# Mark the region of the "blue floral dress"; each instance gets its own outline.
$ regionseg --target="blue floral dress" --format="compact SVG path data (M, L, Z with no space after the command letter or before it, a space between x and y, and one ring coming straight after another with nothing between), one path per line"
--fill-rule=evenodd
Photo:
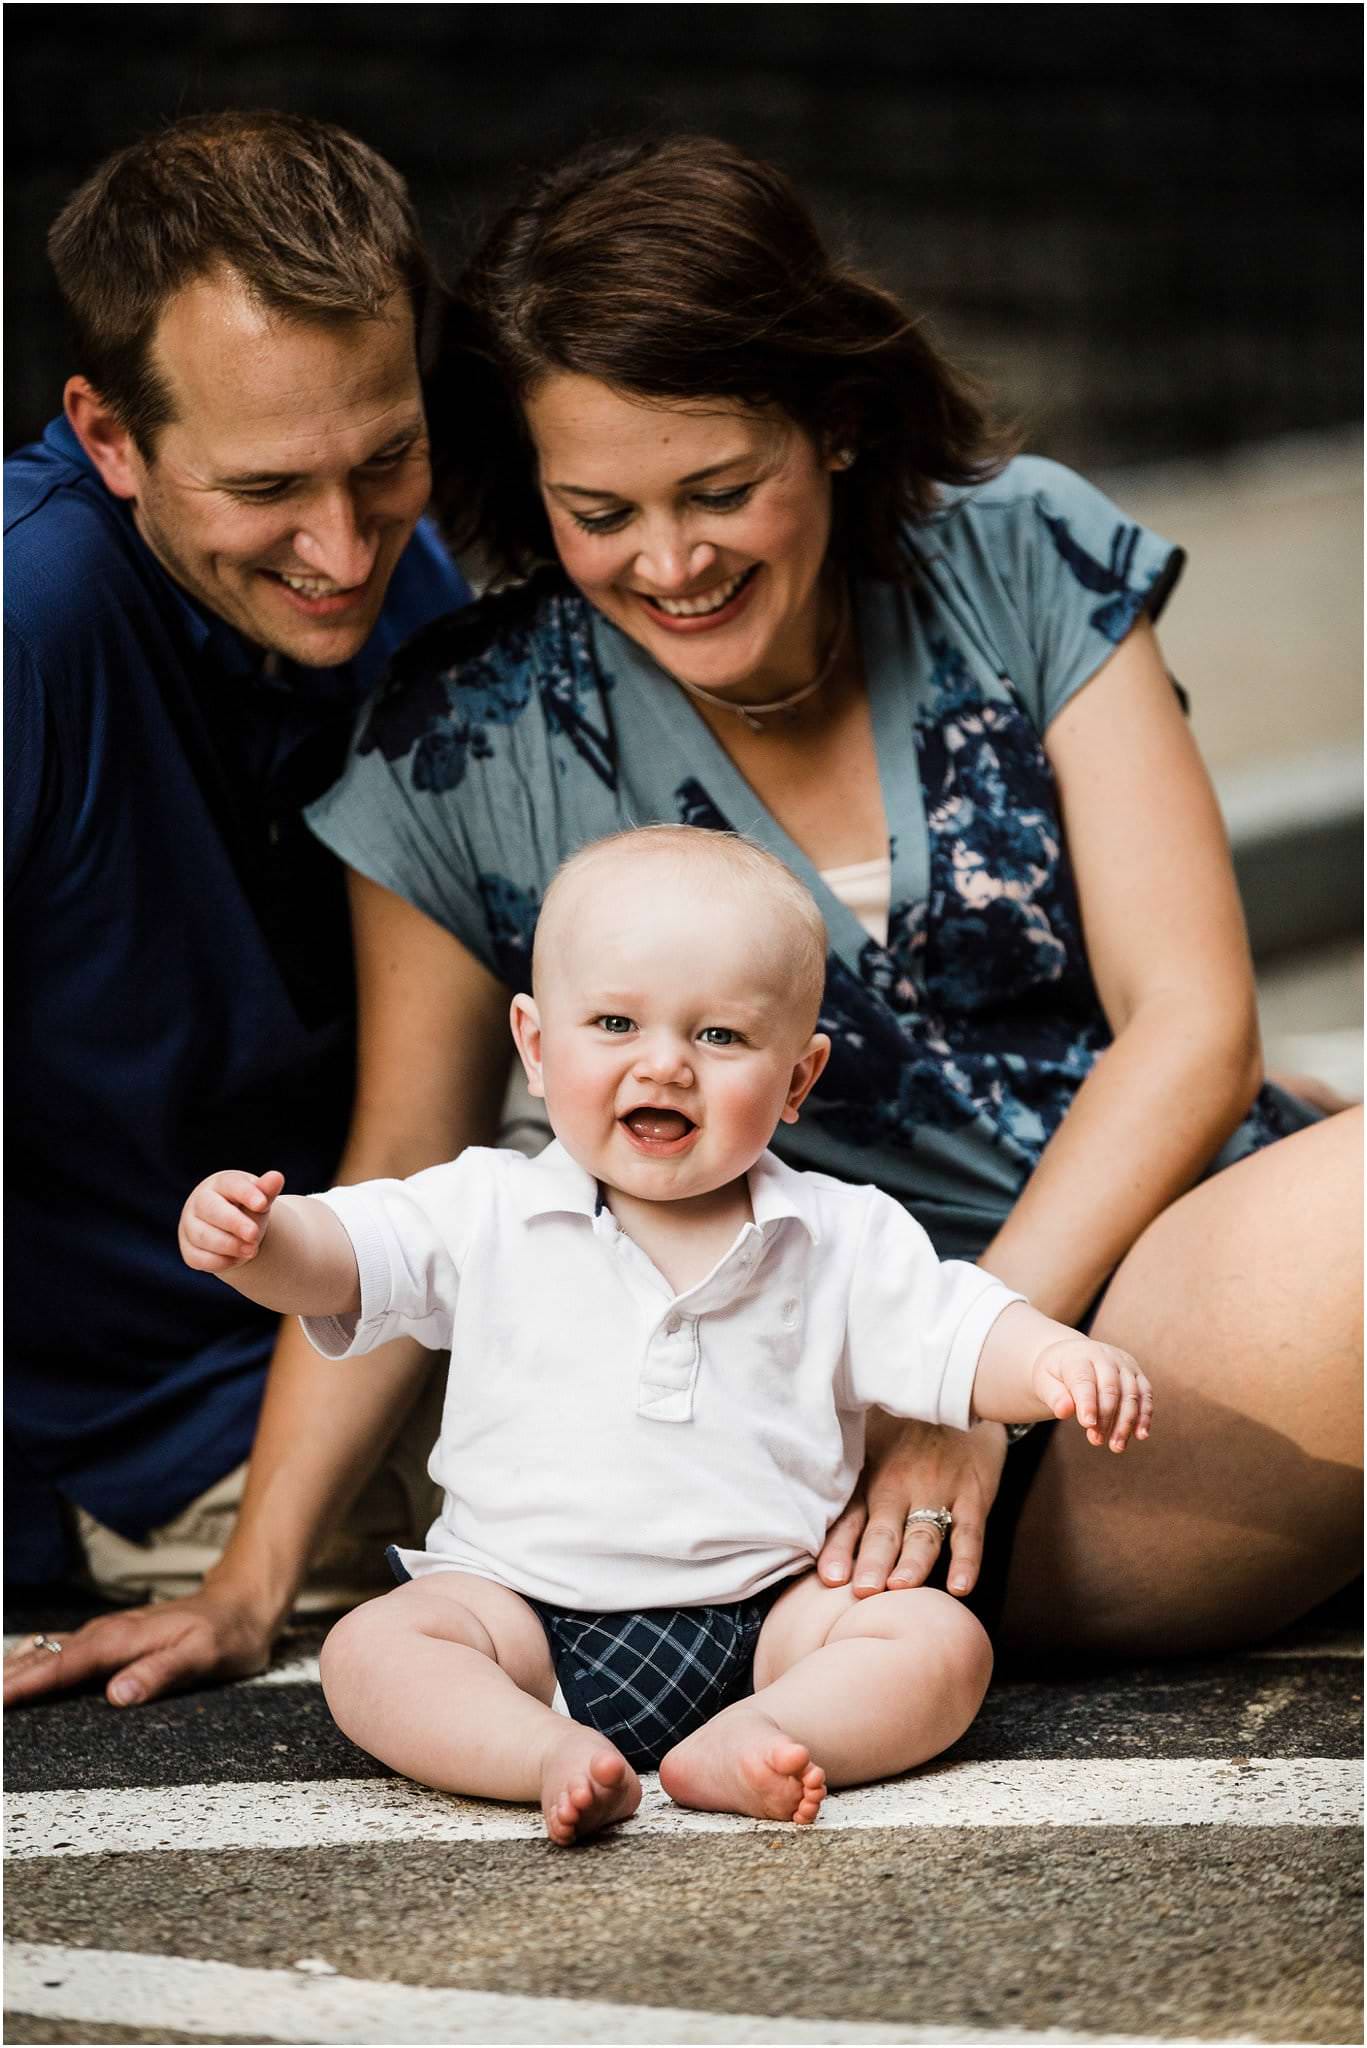
M1156 618L1182 569L1181 552L1131 521L1084 480L1048 460L1020 457L986 487L945 495L936 517L907 533L908 581L857 580L854 595L890 840L892 903L887 945L874 942L757 799L683 692L553 570L429 628L403 652L360 726L345 776L308 814L314 831L347 862L434 918L512 988L526 987L538 905L557 864L587 841L634 824L677 821L743 831L776 852L810 885L832 938L821 1027L832 1036L832 1058L797 1127L782 1127L774 1146L790 1163L881 1186L908 1204L946 1256L974 1257L999 1227L1110 1035L1091 977L1043 734L1052 718L1101 666L1142 613ZM1212 1170L1312 1120L1288 1095L1266 1087Z

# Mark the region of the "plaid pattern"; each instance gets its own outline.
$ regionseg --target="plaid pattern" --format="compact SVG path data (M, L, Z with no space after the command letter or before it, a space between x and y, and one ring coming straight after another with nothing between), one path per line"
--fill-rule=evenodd
M667 1751L726 1706L751 1692L753 1656L762 1621L783 1586L781 1582L751 1599L725 1605L610 1613L569 1612L531 1601L547 1633L560 1686L572 1717L604 1734L637 1769L655 1769Z

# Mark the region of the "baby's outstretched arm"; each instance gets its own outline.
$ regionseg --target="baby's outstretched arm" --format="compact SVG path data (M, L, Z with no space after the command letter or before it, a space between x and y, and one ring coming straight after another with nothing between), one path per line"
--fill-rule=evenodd
M178 1237L182 1258L194 1269L214 1274L249 1298L284 1315L327 1316L360 1313L361 1301L357 1261L346 1228L325 1202L282 1194L284 1178L277 1170L257 1175L235 1169L209 1175L190 1195L181 1214Z
M978 1364L972 1396L975 1419L1013 1422L1074 1416L1094 1446L1108 1444L1114 1452L1122 1452L1131 1436L1140 1441L1149 1435L1153 1404L1151 1385L1129 1353L1084 1336L1048 1318L1021 1301L1006 1307L990 1330Z

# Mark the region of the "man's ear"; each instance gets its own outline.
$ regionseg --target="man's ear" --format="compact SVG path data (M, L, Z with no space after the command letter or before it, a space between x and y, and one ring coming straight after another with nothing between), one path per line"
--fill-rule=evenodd
M814 1033L804 1053L794 1065L781 1121L790 1124L797 1122L799 1109L827 1064L831 1049L831 1041L827 1033Z
M510 1009L510 1023L516 1047L525 1072L529 1093L536 1098L544 1099L541 1057L541 1027L537 1005L530 996L519 994L513 998Z
M110 492L121 499L135 499L141 487L142 463L129 432L86 378L78 376L69 379L63 391L66 417L82 447Z

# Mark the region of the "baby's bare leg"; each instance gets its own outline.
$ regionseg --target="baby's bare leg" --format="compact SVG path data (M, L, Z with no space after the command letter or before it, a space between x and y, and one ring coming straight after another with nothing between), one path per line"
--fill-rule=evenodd
M556 1681L544 1632L532 1608L509 1590L463 1573L441 1572L414 1581L352 1611L330 1632L320 1659L324 1695L339 1726L359 1746L396 1770L436 1789L501 1799L540 1801L551 1839L564 1844L632 1814L640 1800L637 1774L608 1739L550 1709Z
M756 1694L721 1713L667 1755L659 1772L665 1789L681 1804L806 1822L816 1817L827 1779L834 1785L856 1784L899 1773L940 1753L966 1730L981 1704L991 1672L991 1645L976 1618L948 1595L926 1588L887 1593L857 1602L847 1588L828 1588L808 1574L780 1597L764 1624L755 1659Z

